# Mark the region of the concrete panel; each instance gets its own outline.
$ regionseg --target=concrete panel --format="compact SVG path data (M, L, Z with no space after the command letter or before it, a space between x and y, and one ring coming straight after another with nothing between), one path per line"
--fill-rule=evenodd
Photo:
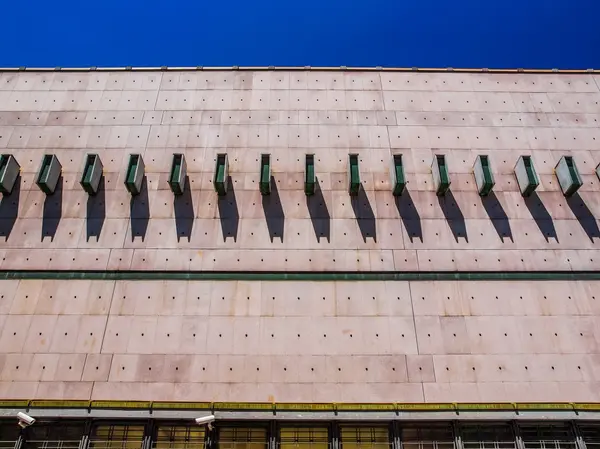
M14 156L22 167L19 188L0 202L1 269L291 271L562 271L597 270L600 204L596 197L600 187L595 171L600 159L598 91L593 75L352 72L130 72L0 74L0 148ZM598 374L595 282L312 282L300 281L256 282L46 281L0 281L2 397L61 399L364 401L593 401ZM56 195L47 198L33 185L39 159L46 152L56 153L63 165L63 183ZM552 169L563 155L574 156L584 183L576 198L563 199ZM104 163L103 187L91 201L77 184L86 152L97 152ZM520 155L532 155L541 180L536 198L522 199L512 169ZM141 200L132 202L122 183L128 154L141 153L148 167ZM471 169L478 154L489 154L496 182L493 198L479 198ZM432 185L430 163L434 153L446 154L452 180L451 198L439 200ZM175 201L167 185L172 153L186 155L189 196ZM216 153L228 152L232 190L219 200L212 184ZM392 151L402 153L408 189L400 197L393 197L387 171ZM348 153L359 153L362 189L357 201L348 197L346 166ZM258 191L258 158L267 149L272 159L272 193L266 201ZM314 154L319 189L308 200L302 191L304 155Z

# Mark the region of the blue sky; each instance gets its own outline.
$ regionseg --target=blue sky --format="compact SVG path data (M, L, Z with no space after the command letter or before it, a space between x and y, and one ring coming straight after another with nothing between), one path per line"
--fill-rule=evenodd
M0 29L0 66L86 67L91 66L190 66L273 65L426 67L553 68L600 68L600 0L301 0L108 0L96 1L74 0L12 0L3 3L3 20Z

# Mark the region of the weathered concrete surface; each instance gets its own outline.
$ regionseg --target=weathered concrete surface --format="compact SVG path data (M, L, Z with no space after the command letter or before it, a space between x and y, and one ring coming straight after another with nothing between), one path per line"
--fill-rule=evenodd
M595 75L524 75L308 72L54 72L0 74L0 149L15 156L23 168L19 188L0 202L0 269L71 269L328 271L339 270L596 270L599 266L600 183L594 171L600 160L600 89ZM597 282L281 282L35 281L0 281L0 398L360 402L599 401ZM564 199L552 170L562 155L573 155L585 183L576 198ZM58 192L46 198L34 185L35 174L44 153L56 153L64 168ZM532 155L541 180L537 197L525 200L519 195L512 169L520 154ZM91 201L79 185L85 153L100 154L105 172L102 192ZM133 203L123 184L128 153L142 153L147 173L144 192ZM495 195L483 201L477 194L471 169L477 154L489 154L496 179ZM186 155L189 180L187 194L175 201L166 182L173 152ZM450 169L451 193L442 201L434 194L430 165L434 154L445 153ZM219 200L211 184L216 153L228 152L233 192ZM400 200L392 197L388 168L393 153L402 153L409 187ZM347 154L359 153L364 192L353 202L347 194ZM319 193L307 203L302 184L304 154L315 153ZM258 191L258 158L266 151L272 156L273 194L263 201Z
M290 282L31 281L1 281L0 286L0 398L234 401L393 402L600 401L598 349L600 340L598 282Z
M0 232L3 236L1 269L80 269L323 270L567 270L598 269L600 261L597 251L600 182L593 171L600 161L600 93L595 75L463 74L304 72L127 72L56 73L0 73L0 149L15 155L23 170L18 192L0 202ZM65 175L56 195L47 198L33 183L43 153L57 153ZM579 195L568 201L562 197L553 169L562 155L573 155L584 181ZM104 187L99 197L91 202L78 183L87 152L99 153L105 168ZM512 168L521 154L530 154L541 179L538 195L525 201L519 194ZM132 204L123 183L129 153L143 154L147 176L144 193ZM477 154L489 154L496 179L495 196L482 201L476 192L472 167ZM167 183L173 152L186 154L190 189L184 197L175 201ZM445 153L450 170L451 192L443 202L434 195L430 165L434 153ZM233 192L219 200L211 184L216 154L228 152ZM392 153L402 153L409 187L399 201L392 196L388 171ZM354 202L347 196L347 154L359 153L363 192ZM271 152L274 189L270 198L263 201L258 190L260 153ZM308 203L303 191L304 154L315 153L319 192Z

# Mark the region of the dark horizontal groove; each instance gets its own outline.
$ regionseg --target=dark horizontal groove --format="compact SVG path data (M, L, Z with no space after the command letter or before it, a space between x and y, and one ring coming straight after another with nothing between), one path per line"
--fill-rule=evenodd
M184 281L207 280L240 281L392 281L460 281L464 280L481 281L507 280L512 281L559 280L567 281L600 280L600 271L577 271L569 272L547 271L525 272L448 272L442 271L420 272L249 272L187 271L49 271L23 270L7 271L0 271L0 279L48 280L180 280Z

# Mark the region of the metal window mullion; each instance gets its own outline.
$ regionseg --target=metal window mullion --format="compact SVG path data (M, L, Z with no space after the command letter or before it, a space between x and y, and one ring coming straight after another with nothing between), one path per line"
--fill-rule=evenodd
M395 420L390 423L390 431L391 449L402 449L401 434L400 423Z
M205 445L205 449L217 449L218 428L217 428L213 426L209 431L208 427L205 433L205 438L204 443Z
M458 422L459 421L453 421L452 425L455 449L464 449L462 437L462 433L461 428Z
M269 424L267 435L267 449L278 449L279 445L279 426L276 420L271 420Z
M581 430L577 424L578 423L572 422L571 423L572 430L575 437L576 449L587 449L587 446L584 440L582 435Z
M334 421L330 425L330 430L329 434L330 446L331 449L341 449L340 434L339 423Z
M21 431L21 432L16 440L15 439L14 449L22 449L24 440L23 435L23 431Z
M154 432L155 428L153 419L147 421L146 425L144 427L144 431L141 448L144 449L152 449L153 442L154 438ZM123 442L124 447L126 445L128 440L126 439ZM128 437L127 434L126 438Z
M525 449L525 445L522 438L521 434L521 430L516 421L512 421L512 427L515 440L515 445L516 449Z
M89 420L86 420L84 428L84 432L80 440L79 444L78 449L88 449L90 444L90 436L92 429L92 421L88 419Z

